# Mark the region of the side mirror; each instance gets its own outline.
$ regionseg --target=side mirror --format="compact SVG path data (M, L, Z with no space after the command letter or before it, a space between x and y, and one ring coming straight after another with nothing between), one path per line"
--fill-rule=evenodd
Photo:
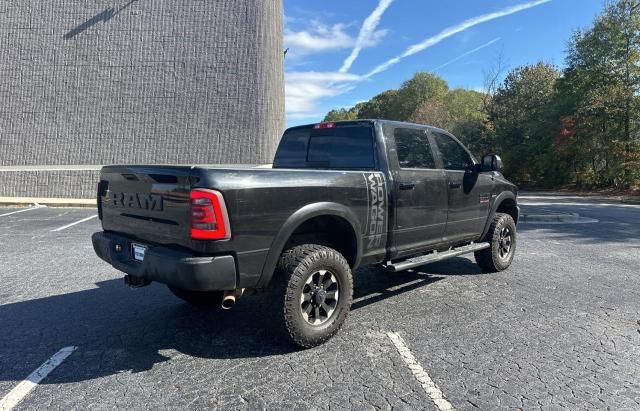
M501 172L503 168L503 163L501 159L498 155L493 154L489 155L482 156L481 167L481 171L485 172L496 171Z

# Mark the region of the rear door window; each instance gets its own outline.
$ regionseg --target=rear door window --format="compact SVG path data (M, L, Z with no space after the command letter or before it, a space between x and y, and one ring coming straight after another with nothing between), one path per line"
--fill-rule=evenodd
M338 124L333 128L315 128L311 126L291 129L284 134L274 161L274 168L303 168L336 169L375 169L374 138L373 127L369 124Z
M423 130L407 128L396 128L394 131L394 137L396 145L396 149L400 168L407 169L435 169L436 165L430 145L427 133Z

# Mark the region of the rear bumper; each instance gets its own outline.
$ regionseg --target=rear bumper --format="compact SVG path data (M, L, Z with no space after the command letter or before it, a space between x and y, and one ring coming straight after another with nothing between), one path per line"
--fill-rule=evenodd
M112 265L116 269L136 278L163 283L170 286L187 290L200 291L231 290L236 289L236 265L234 257L230 255L205 257L195 256L189 253L162 246L148 246L143 262L139 262L134 259L132 253L132 243L140 244L128 238L111 233L98 232L93 234L92 241L95 252L102 259ZM116 245L122 245L122 251L116 251Z

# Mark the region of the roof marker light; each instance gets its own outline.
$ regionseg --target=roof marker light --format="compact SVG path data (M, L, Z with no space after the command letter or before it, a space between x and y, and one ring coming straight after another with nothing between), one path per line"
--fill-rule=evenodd
M320 123L315 125L314 128L315 129L329 129L336 128L336 123L332 122L328 122L330 123Z

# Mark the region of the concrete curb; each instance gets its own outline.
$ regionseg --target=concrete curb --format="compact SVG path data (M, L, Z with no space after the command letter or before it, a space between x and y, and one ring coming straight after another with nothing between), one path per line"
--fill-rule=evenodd
M581 200L585 199L590 200L595 200L603 202L633 204L640 204L640 196L620 196L612 195L590 194L551 192L528 192L524 191L519 193L519 197L525 199L548 199L557 198L567 200Z
M86 207L93 208L97 207L95 199L82 199L60 198L48 198L26 197L0 197L0 205L7 206L27 206L35 204L53 207Z
M569 214L550 214L546 215L542 214L523 214L520 218L520 222L524 223L541 224L570 224L593 223L599 222L599 220L583 217L576 213L571 213Z

